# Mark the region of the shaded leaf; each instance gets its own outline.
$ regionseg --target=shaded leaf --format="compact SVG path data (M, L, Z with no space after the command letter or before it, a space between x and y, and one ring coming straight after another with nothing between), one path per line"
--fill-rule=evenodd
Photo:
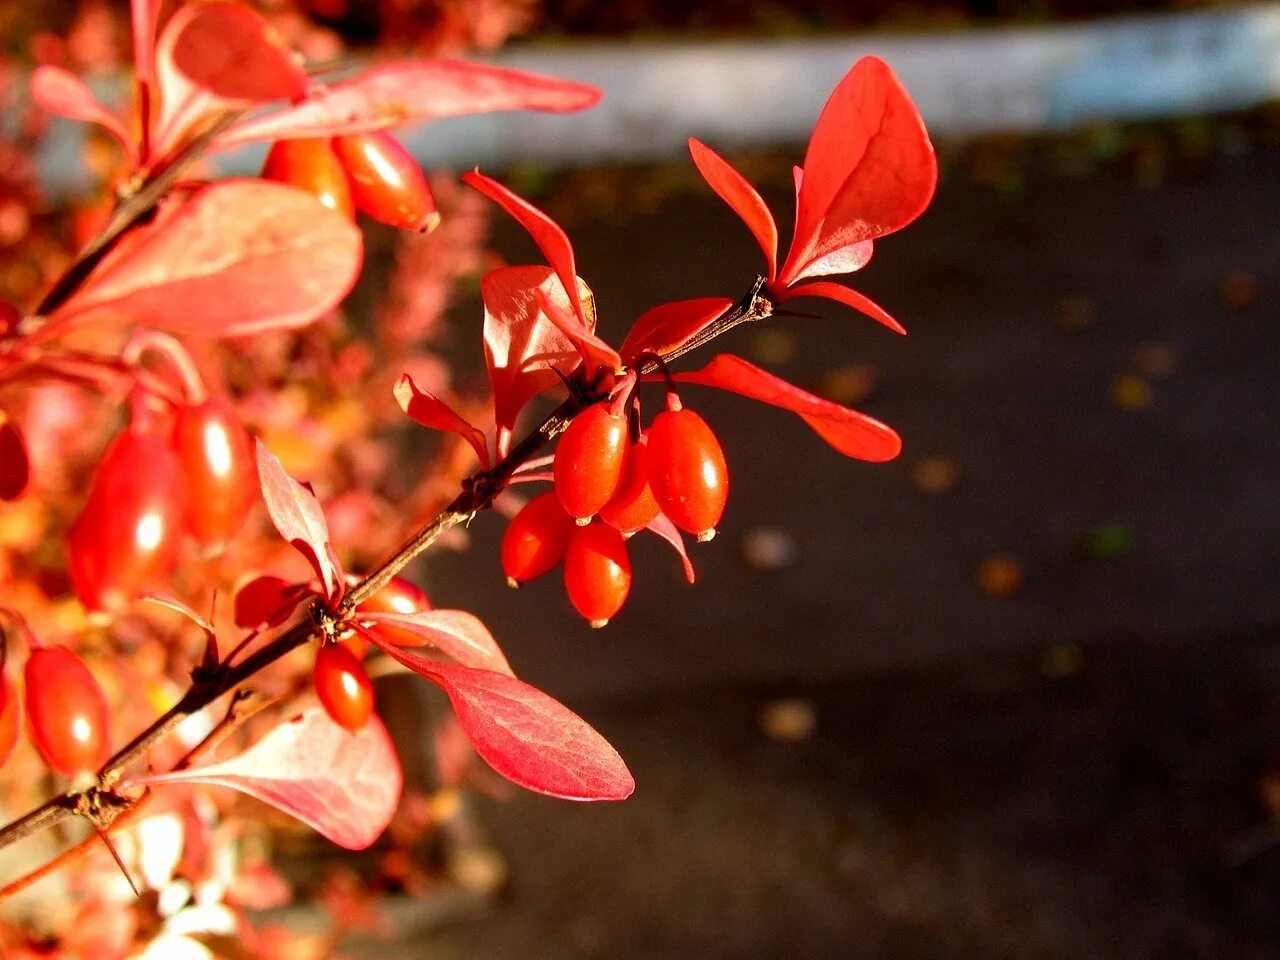
M884 62L874 57L861 58L838 84L819 117L807 149L798 196L796 231L780 280L786 286L814 273L813 266L836 252L898 230L921 214L934 194L937 176L936 159L921 117L897 77ZM830 263L818 269L830 273Z
M54 315L119 320L178 333L229 337L297 327L311 323L336 306L353 285L363 259L360 230L344 216L326 207L304 190L256 179L227 179L205 186L158 224L137 233L120 255L111 259Z
M683 537L673 522L664 513L659 513L647 524L646 528L670 544L680 558L687 581L692 585L696 580L696 573L687 552Z
M307 79L299 58L291 51L284 39L263 16L244 4L218 1L185 4L167 21L156 48L156 70L162 94L162 108L155 139L157 152L164 154L196 123L212 113L238 109L282 99L296 99L306 92Z
M709 297L670 302L653 307L641 314L635 321L623 342L620 352L628 364L643 352L668 354L701 332L723 313L733 306L733 301L723 297Z
M401 409L414 421L430 429L456 434L463 437L475 451L482 467L488 469L490 462L486 438L483 432L460 415L443 401L416 386L409 374L402 374L395 384L394 396Z
M398 631L410 633L420 639L420 645L432 647L464 666L514 675L504 654L486 626L474 615L462 610L431 610L404 614L359 612L359 618L362 623L395 627Z
M594 331L594 317L588 319L575 283L577 275L574 252L568 236L558 224L542 211L497 181L475 170L464 173L461 180L491 199L499 205L528 231L548 262L553 267L565 290L569 291L569 298L572 309L586 327Z
M689 138L688 145L695 165L707 183L730 207L750 230L764 254L768 267L767 276L771 282L775 277L778 240L776 223L767 206L752 185L734 168L718 154L694 138Z
M485 310L484 333L485 357L493 389L499 456L504 455L509 447L512 428L520 412L533 396L558 386L581 362L575 346L546 316L540 305L539 290L564 308L569 306L568 296L552 268L541 266L515 266L489 271L482 280L481 289ZM592 321L588 326L594 330L594 303L589 288L579 279L579 294Z
M234 622L238 627L255 630L278 626L288 620L297 606L311 591L309 585L294 583L273 575L260 575L246 582L237 590L234 600Z
M505 110L575 111L594 106L601 93L589 85L513 69L450 59L412 59L384 64L327 87L315 87L296 106L239 124L220 141L224 146L252 141L334 136L377 130L412 122Z
M9 501L18 499L26 491L30 478L30 463L24 438L18 425L4 411L0 409L0 500Z
M349 732L329 719L323 708L315 706L279 726L237 757L205 766L125 780L124 787L154 787L169 784L202 784L233 789L259 799L303 822L339 846L355 850L369 847L388 825L396 809L402 789L402 771L388 733L375 714L359 731Z
M811 394L735 356L723 354L716 357L699 371L674 373L673 380L722 389L796 413L831 446L845 455L867 461L880 462L894 459L901 452L901 441L895 431L879 421Z
M890 315L871 299L856 291L835 283L824 281L815 281L790 288L781 297L783 301L801 297L818 297L832 300L850 307L879 322L897 333L905 334L906 330Z
M114 113L102 104L80 77L59 66L46 64L36 68L29 79L29 90L33 101L45 111L63 117L100 126L104 129L120 144L131 166L137 162L137 147L123 121Z
M385 642L374 633L366 631L370 641L403 665L444 689L476 752L497 772L518 785L539 793L571 800L622 800L634 791L634 780L616 751L585 721L546 694L506 674L443 663Z
M263 497L269 515L278 532L306 557L323 584L326 598L332 603L341 598L346 587L340 564L331 544L323 510L310 488L294 479L285 472L278 459L258 439L257 444L257 465Z

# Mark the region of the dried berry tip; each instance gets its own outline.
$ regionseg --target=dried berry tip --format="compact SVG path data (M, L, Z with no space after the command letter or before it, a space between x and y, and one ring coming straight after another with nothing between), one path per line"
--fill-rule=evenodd
M715 528L711 528L698 534L696 538L698 542L703 543L709 542L715 538L717 532Z

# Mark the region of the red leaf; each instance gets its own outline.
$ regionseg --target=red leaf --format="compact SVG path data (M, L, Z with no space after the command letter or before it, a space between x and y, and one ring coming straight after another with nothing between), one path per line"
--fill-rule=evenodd
M354 850L369 847L389 824L398 803L402 787L402 771L388 733L378 717L372 715L363 728L353 733L334 723L318 705L276 728L239 756L202 767L127 779L123 787L159 786L167 784L205 784L233 789L259 799L303 822L339 846Z
M646 310L635 321L623 342L620 352L628 364L645 351L665 355L693 338L734 304L728 298L708 297L665 303Z
M236 592L234 600L234 622L238 627L255 630L278 626L288 620L296 607L311 591L306 584L297 584L272 575L261 575L246 582Z
M585 721L546 694L506 674L443 663L385 642L369 631L369 640L404 666L444 688L476 752L500 774L520 786L542 794L573 800L622 800L634 791L634 780L616 751Z
M238 336L308 325L337 305L353 285L361 265L362 245L360 230L343 215L327 208L309 193L289 186L253 179L227 179L205 186L147 233L132 235L132 242L88 281L85 287L56 312L59 317L85 315L86 319L114 318L144 326L181 333L214 336Z
M61 67L53 65L43 65L36 68L29 81L29 89L32 100L45 111L63 117L101 126L122 146L131 167L137 163L137 147L123 121L101 103L81 78Z
M540 289L538 293L538 301L544 313L553 323L574 345L584 362L585 369L589 379L600 369L615 371L621 368L622 362L617 352L600 338L593 333L584 329L578 318L557 304Z
M508 661L490 632L477 617L463 610L432 610L405 614L359 612L359 618L362 623L391 626L413 634L420 638L423 645L433 647L463 666L514 675Z
M463 437L474 449L482 467L488 469L490 462L486 438L483 432L453 410L448 404L416 386L409 374L402 374L395 384L394 396L403 411L414 421L427 428L456 434Z
M237 125L220 143L227 146L251 141L335 136L388 128L406 123L506 110L576 111L593 106L601 98L598 90L588 85L518 70L449 59L417 59L389 63L326 87L313 88L297 106Z
M464 173L460 179L494 201L521 224L530 234L548 262L553 267L565 290L569 291L569 299L574 313L581 319L583 324L594 330L594 317L587 319L575 281L577 276L574 252L570 240L561 227L542 211L519 196L497 181L475 170Z
M829 271L831 265L815 266L835 252L898 230L921 214L932 197L937 179L936 159L921 117L897 77L883 61L869 56L858 61L832 93L817 122L805 157L803 181L799 191L796 234L779 280L787 286L820 270Z
M307 79L300 62L277 31L259 14L244 4L214 1L182 5L166 24L156 49L156 65L162 96L162 109L155 139L157 152L164 154L191 125L215 111L233 110L282 99L295 99L305 94Z
M213 640L216 636L216 631L213 625L208 620L179 598L169 595L153 591L144 591L138 599L166 608L181 615L205 633L207 639Z
M163 0L131 0L130 4L135 76L139 82L149 84L154 76L154 49L159 9Z
M18 425L0 409L0 501L13 501L22 496L28 486L30 477L30 465L24 438Z
M682 563L687 581L692 585L696 580L696 573L687 552L683 538L679 530L675 525L665 514L660 513L645 527L660 537L670 544L677 553Z
M730 207L745 224L753 235L765 256L768 267L768 280L775 279L778 236L776 224L770 211L753 186L735 169L715 152L696 139L690 138L688 142L693 161L706 182Z
M674 380L723 389L796 413L833 448L850 457L875 462L893 460L901 451L901 440L891 428L870 417L813 395L735 356L721 354L699 371L672 374Z
M327 601L334 603L341 598L345 590L345 583L340 563L330 542L326 520L320 504L310 489L287 474L276 457L258 439L257 444L257 464L264 501L269 515L278 532L306 557L323 584Z
M851 289L835 283L823 281L815 281L797 286L784 291L781 297L783 301L795 298L808 296L825 298L847 305L881 323L897 333L905 334L906 330L890 315L871 299Z
M499 455L505 455L510 443L512 428L521 410L533 396L560 385L562 376L568 376L581 362L573 343L546 316L539 305L539 290L554 302L568 307L568 296L553 269L542 266L515 266L490 271L483 278L481 288L485 312L484 333L485 355L493 390ZM579 293L590 319L588 327L594 330L594 300L585 284L579 279Z

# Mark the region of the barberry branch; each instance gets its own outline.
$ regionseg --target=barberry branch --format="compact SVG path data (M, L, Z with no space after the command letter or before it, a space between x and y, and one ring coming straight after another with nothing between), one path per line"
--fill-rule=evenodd
M185 719L203 710L297 648L350 619L358 605L378 592L401 570L429 548L450 529L468 522L492 504L521 466L534 459L547 444L564 431L577 413L603 398L595 386L579 384L560 405L492 467L464 479L460 493L381 564L348 590L337 610L325 610L320 599L313 600L303 618L236 664L225 659L213 668L194 671L191 686L177 703L113 755L99 770L95 786L59 795L0 829L0 849L39 830L84 813L88 804L97 809L104 800L121 807L112 820L135 802L112 791L126 769L142 757L151 746L170 735ZM687 343L642 364L639 373L645 374L742 324L771 316L774 304L765 291L765 278L758 278L748 293Z

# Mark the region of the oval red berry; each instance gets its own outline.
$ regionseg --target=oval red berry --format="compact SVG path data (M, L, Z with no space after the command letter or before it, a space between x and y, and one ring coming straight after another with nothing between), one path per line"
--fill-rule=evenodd
M565 559L564 575L567 594L575 609L595 627L603 627L623 607L631 586L632 572L625 542L619 532L602 522L576 529L570 541Z
M26 710L31 738L38 751L51 768L67 777L97 769L106 759L109 749L108 724L108 706L101 687L80 658L63 646L40 647L31 652L24 670Z
M728 472L723 452L712 430L698 414L688 409L664 411L657 416L649 430L649 483L659 507L679 528L704 539L712 534L724 511L728 493Z
M605 401L589 407L575 416L561 438L555 453L553 472L556 493L565 511L577 520L588 520L607 504L617 489L622 477L628 438L627 419L613 412Z
M323 644L317 653L313 674L313 682L318 698L331 718L346 729L354 731L362 728L372 712L374 700L372 684L362 665L345 645L334 643Z

